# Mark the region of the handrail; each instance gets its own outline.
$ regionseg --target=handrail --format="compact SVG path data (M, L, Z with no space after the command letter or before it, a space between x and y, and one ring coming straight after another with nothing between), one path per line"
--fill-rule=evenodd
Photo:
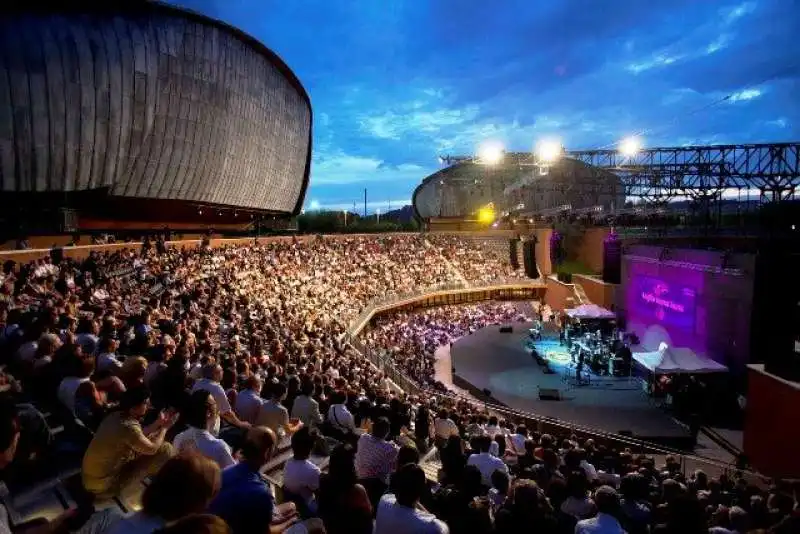
M512 288L545 288L543 281L527 279L501 279L483 285L475 286L458 282L452 282L430 287L420 290L394 295L388 297L372 299L365 309L355 319L351 321L345 332L340 339L347 335L354 337L364 328L375 314L382 309L407 301L424 298L445 291L477 292L507 289Z

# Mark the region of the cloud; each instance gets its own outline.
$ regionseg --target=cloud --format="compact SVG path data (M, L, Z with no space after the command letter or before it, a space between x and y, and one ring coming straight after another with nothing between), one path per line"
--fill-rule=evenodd
M707 55L713 54L727 47L730 40L730 37L726 34L720 34L715 40L708 44L705 50Z
M413 163L405 163L397 165L392 165L379 158L347 154L341 151L331 154L319 154L313 158L311 173L311 185L343 185L387 179L412 183L421 181L432 169Z
M785 117L781 117L776 119L767 121L765 123L769 126L776 127L781 129L789 127L789 122Z
M745 2L730 8L726 8L722 10L722 14L726 23L731 24L751 13L756 9L756 2Z
M471 106L461 109L441 108L429 110L420 109L419 100L400 106L402 108L412 108L416 110L407 112L399 111L387 111L378 115L365 115L360 118L359 123L362 130L370 135L382 139L398 140L410 134L430 134L437 133L445 129L455 127L474 120L478 112L477 106Z
M668 66L686 57L682 55L675 55L659 54L649 59L639 62L628 64L627 69L632 73L637 74L641 72L660 67Z
M729 101L734 102L749 101L758 98L763 94L761 90L757 88L751 88L749 89L745 89L735 92L730 95Z

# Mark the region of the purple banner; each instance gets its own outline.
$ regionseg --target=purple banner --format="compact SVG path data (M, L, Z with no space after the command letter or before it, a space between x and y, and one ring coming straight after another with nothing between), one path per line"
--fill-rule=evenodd
M656 278L642 277L633 280L634 292L631 304L635 307L636 314L640 317L647 317L655 323L672 326L687 330L693 330L695 326L696 291L691 288L670 283Z

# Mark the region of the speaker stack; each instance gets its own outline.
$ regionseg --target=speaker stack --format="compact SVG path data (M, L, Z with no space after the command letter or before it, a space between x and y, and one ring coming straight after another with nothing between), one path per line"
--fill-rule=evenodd
M540 274L536 262L535 240L527 240L523 242L523 256L525 273L530 278L539 278Z
M518 249L520 241L518 238L510 239L509 246L509 258L511 266L514 270L518 270L520 267L518 257Z

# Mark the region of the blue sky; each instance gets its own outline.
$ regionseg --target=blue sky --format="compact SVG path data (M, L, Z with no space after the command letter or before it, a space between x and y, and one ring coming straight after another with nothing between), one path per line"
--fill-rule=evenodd
M438 154L472 154L483 140L496 140L513 150L531 150L537 138L558 137L568 149L611 147L625 136L638 132L648 146L800 140L800 0L501 0L497 3L480 0L184 0L175 3L226 21L253 35L281 56L298 76L310 94L315 117L312 179L305 206L337 209L363 207L363 189L367 187L370 211L405 205L419 181L439 168Z

